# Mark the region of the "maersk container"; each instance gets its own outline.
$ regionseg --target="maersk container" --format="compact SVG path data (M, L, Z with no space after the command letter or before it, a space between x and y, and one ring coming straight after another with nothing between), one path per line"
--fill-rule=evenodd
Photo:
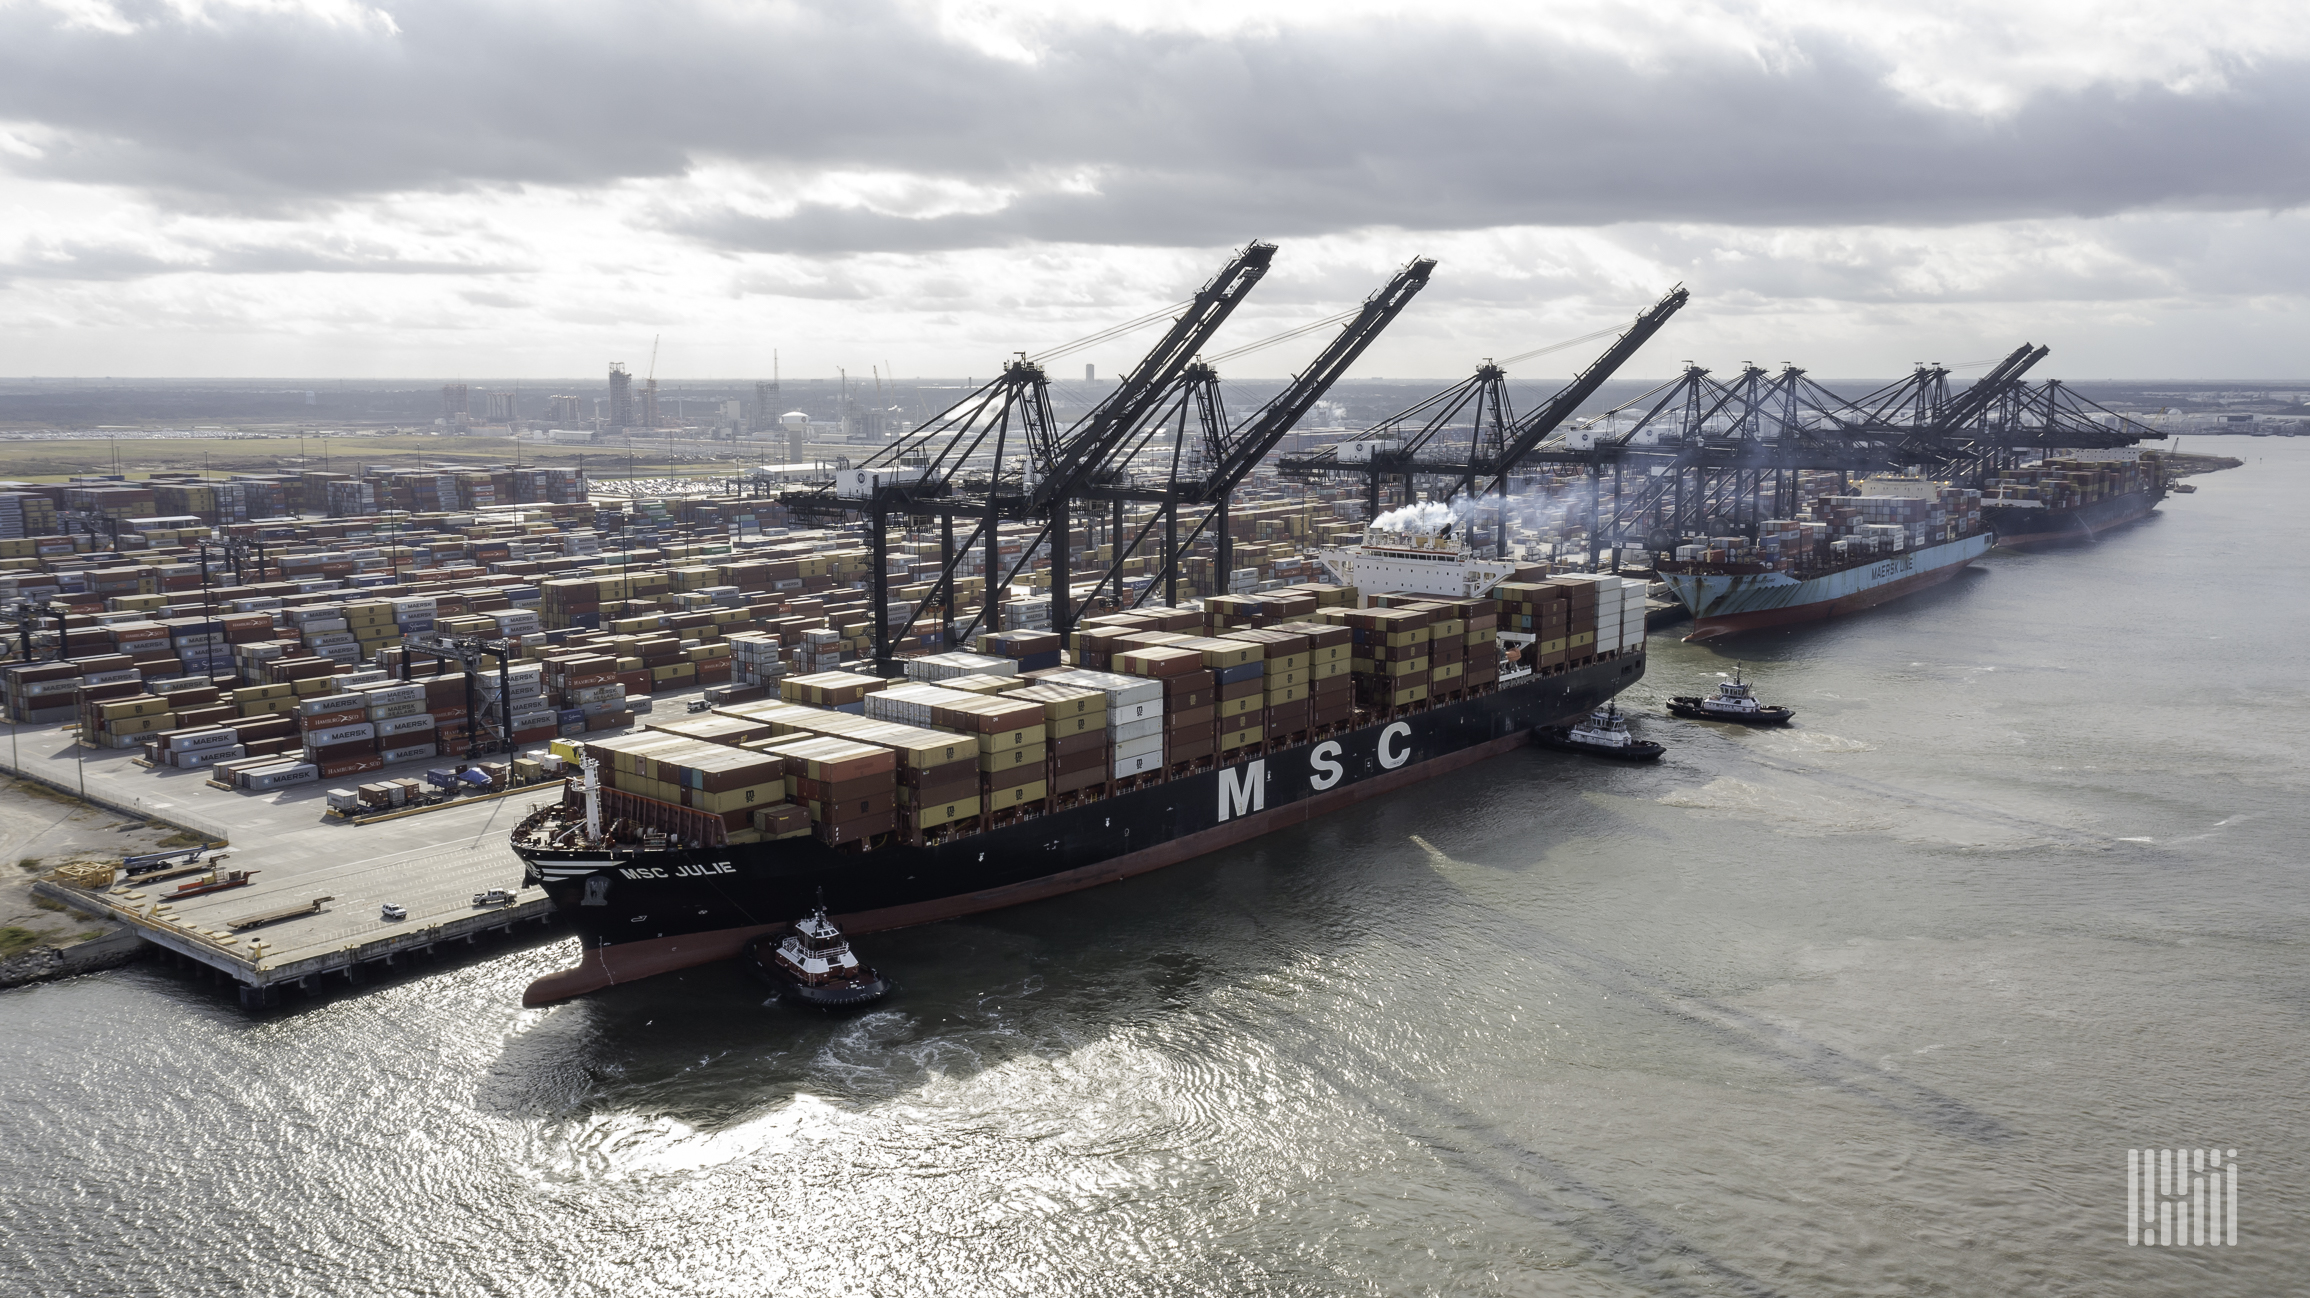
M243 773L247 788L256 791L263 791L318 781L318 767L310 763L288 763L280 765L260 768Z

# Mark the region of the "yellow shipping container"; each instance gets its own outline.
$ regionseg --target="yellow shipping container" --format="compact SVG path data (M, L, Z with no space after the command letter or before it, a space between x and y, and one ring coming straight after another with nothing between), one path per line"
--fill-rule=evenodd
M978 814L982 800L976 796L961 800L918 806L910 814L917 827L925 829L936 827Z
M785 781L782 777L775 781L718 793L695 790L691 792L690 805L698 809L716 813L747 810L755 806L784 800L786 793Z
M996 791L986 799L990 804L990 810L1000 810L1042 800L1047 796L1048 784L1046 780L1036 780L1020 785Z
M99 716L108 723L118 720L168 713L170 709L168 702L155 696L141 695L118 700L102 701L95 705Z
M176 728L176 718L174 712L164 712L153 715L106 719L103 724L104 733L116 736L142 734L160 730Z
M1048 726L1037 724L996 733L978 735L981 753L993 753L1032 746L1040 748L1047 743Z
M978 766L981 771L992 773L1011 771L1023 766L1039 766L1046 760L1048 751L1046 745L1038 743L1033 745L990 752L982 750L978 759Z

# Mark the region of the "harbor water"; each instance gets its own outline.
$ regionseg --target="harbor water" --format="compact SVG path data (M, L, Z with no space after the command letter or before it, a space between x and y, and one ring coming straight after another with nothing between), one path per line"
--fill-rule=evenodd
M734 967L700 968L541 1010L519 1007L524 985L571 960L569 942L418 967L397 981L244 1014L225 993L154 962L0 994L0 1266L18 1292L48 1295L1623 1294L2271 1295L2295 1291L2310 1262L2310 949L2305 946L2310 552L2287 541L2310 493L2310 444L2225 439L2248 462L2093 546L1991 556L1951 583L1858 618L1694 647L1656 636L1647 680L1623 700L1669 757L1635 769L1530 748L1307 826L1110 888L857 943L900 987L874 1011L838 1018L778 1006ZM2237 1150L2237 1244L2173 1248L2128 1244L2129 1149ZM1667 719L1663 698L1706 691L1737 664L1797 725L1755 732Z

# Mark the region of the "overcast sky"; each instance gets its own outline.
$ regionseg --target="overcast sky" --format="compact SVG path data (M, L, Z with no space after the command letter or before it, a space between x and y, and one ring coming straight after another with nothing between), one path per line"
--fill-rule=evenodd
M2310 373L2310 4L2282 3L1805 2L1503 3L649 3L291 0L0 3L0 374L546 377L644 365L661 334L660 378L767 377L775 348L785 375L985 375L1006 352L1041 350L1183 297L1246 239L1273 239L1282 251L1221 347L1350 307L1415 254L1441 261L1430 286L1356 371L1361 376L1459 376L1480 356L1516 353L1625 319L1681 281L1693 302L1623 374L1794 361L1826 376L1889 376L1915 361L1974 362L2028 340L2054 347L2042 374L2078 378L2298 378ZM1313 339L1236 361L1244 377L1281 373L1313 353ZM1083 355L1111 374L1134 358L1118 344ZM1534 361L1532 375L1568 372L1580 351Z

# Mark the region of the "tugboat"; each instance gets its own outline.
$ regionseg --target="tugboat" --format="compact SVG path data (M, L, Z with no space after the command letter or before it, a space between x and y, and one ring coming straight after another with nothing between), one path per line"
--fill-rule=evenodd
M837 927L829 921L822 903L811 915L798 922L781 938L777 933L763 934L746 943L741 958L751 972L786 996L803 1003L824 1008L851 1007L881 999L890 990L889 983L875 970L860 963Z
M1616 705L1609 705L1592 713L1583 721L1572 727L1550 726L1536 728L1533 734L1534 741L1547 748L1627 761L1650 761L1658 759L1665 751L1664 745L1638 739L1629 731L1626 718L1617 711Z
M1794 718L1793 710L1783 707L1762 705L1754 696L1753 687L1742 682L1738 667L1733 682L1719 682L1715 697L1678 696L1669 700L1665 707L1673 714L1687 719L1725 721L1751 725L1784 725Z

